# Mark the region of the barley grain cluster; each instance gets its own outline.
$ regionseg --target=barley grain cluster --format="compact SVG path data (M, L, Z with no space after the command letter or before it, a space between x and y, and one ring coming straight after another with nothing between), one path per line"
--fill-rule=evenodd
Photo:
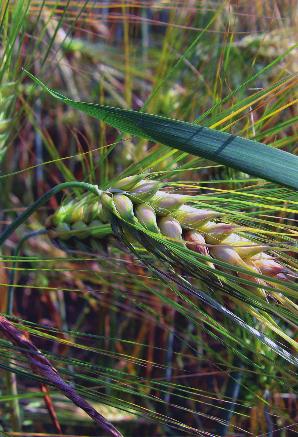
M159 234L205 257L205 264L214 269L219 269L213 261L218 260L240 269L237 276L257 284L256 290L265 295L265 291L260 288L270 282L253 275L260 274L286 281L292 273L288 268L277 261L274 256L268 253L266 245L257 243L242 235L243 229L237 224L220 222L222 213L209 209L200 209L190 205L191 197L186 195L167 192L161 189L162 183L154 180L142 179L138 176L132 176L121 180L111 188L103 192L99 198L92 194L88 194L77 200L71 200L60 207L49 219L47 224L53 236L66 240L70 239L95 241L110 233L112 229L106 227L114 216L128 224L135 225L147 232Z

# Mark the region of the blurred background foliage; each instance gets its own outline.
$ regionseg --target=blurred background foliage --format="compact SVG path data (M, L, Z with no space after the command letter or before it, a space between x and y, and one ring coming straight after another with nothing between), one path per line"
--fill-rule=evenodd
M216 128L257 140L292 153L297 153L297 38L298 17L296 0L215 1L205 0L144 1L2 0L0 8L1 37L0 92L0 217L2 229L35 198L62 181L81 180L105 186L119 177L142 172L157 175L177 192L192 194L206 204L224 211L235 221L255 229L263 239L275 245L279 257L293 267L295 260L294 250L285 244L295 238L297 194L292 191L255 178L227 167L132 136L128 136L43 95L23 73L23 66L48 84L74 99L145 111ZM19 242L26 233L41 229L47 218L63 200L64 195L54 198L13 235L3 250L0 266L0 312L9 315L43 352L66 379L126 436L226 435L281 436L296 435L297 409L295 368L234 324L156 277L116 240L108 239L93 247L80 241L76 247L57 246L46 236L34 235L24 243L17 259L13 257ZM41 381L34 376L22 352L1 338L0 425L4 436L58 435L40 388ZM54 389L49 389L53 407L65 435L92 436L101 435L89 418ZM294 341L298 329L282 315L279 328ZM250 324L263 325L245 307L237 309ZM203 281L195 280L200 287L208 287Z

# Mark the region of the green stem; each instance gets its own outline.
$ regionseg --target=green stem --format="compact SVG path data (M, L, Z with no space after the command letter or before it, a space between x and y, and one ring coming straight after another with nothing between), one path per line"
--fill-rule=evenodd
M75 181L68 182L62 183L56 186L43 195L38 199L21 214L8 226L0 236L0 248L6 240L13 232L33 214L39 207L43 205L53 196L64 189L71 188L80 188L85 189L99 196L100 196L102 192L97 186L88 183Z

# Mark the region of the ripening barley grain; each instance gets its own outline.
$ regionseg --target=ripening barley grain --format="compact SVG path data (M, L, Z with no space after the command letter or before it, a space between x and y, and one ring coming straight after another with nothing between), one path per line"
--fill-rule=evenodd
M238 225L216 221L220 218L221 214L209 209L199 209L184 203L192 199L188 196L173 194L159 190L161 183L157 181L145 180L132 176L119 181L113 187L102 194L100 199L93 194L87 194L77 202L72 201L65 205L61 206L49 220L48 225L54 235L59 238L66 239L73 235L80 240L88 237L101 238L101 234L96 231L100 226L111 222L112 217L117 217L128 224L135 225L144 230L163 235L167 238L183 245L190 250L206 257L205 264L214 269L218 269L215 262L217 260L238 268L245 269L247 273L241 271L236 274L241 278L248 280L252 283L250 288L253 289L253 283L260 287L267 284L263 279L255 277L253 273L262 274L284 280L288 279L289 270L278 262L270 255L264 252L268 246L255 243L235 232L242 230Z

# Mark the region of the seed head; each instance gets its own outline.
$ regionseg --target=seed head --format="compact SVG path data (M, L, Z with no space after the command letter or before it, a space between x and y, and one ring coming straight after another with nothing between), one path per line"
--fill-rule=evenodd
M197 209L191 206L183 205L172 214L185 228L192 228L196 229L201 227L204 222L209 220L220 215L218 212L205 209Z
M210 256L210 254L204 238L201 234L196 231L187 231L184 235L184 239L186 242L186 246L191 250L201 254L202 255L211 257ZM211 262L207 262L205 263L211 267L211 268L215 268L214 264Z
M216 223L211 220L221 215L219 212L207 209L200 209L184 204L189 200L189 196L173 194L158 190L161 185L158 181L141 179L141 174L122 179L115 184L113 188L124 190L126 194L115 194L104 192L98 201L95 195L86 196L77 202L72 201L58 209L49 222L49 228L57 227L53 231L59 232L59 238L66 239L75 236L82 238L89 236L100 238L103 234L96 228L101 227L102 223L109 223L113 215L122 217L125 221L133 223L139 222L141 226L152 232L160 233L169 238L184 244L191 250L208 257L211 261L205 260L206 264L215 269L212 258L236 266L246 269L246 272L237 272L238 277L250 280L252 286L247 286L259 293L259 288L266 284L263 279L253 276L252 272L286 280L288 275L296 275L263 251L269 247L254 242L237 233L241 229L237 225L225 223ZM124 229L125 236L133 244L135 237L128 229Z
M238 235L238 234L233 233L229 235L229 236L222 240L222 244L227 244L233 248L242 258L248 258L252 257L252 256L262 252L263 250L267 248L267 247L262 245L258 245L255 243L245 238Z
M72 210L74 206L74 201L71 201L66 204L62 204L60 208L51 216L49 221L47 222L47 226L49 227L53 226L57 226L61 223L65 222L69 222Z
M159 229L157 225L156 216L154 209L150 206L146 204L140 204L142 205L138 205L135 209L135 214L138 220L144 227L150 231L154 232L159 233Z
M113 185L113 188L124 190L124 191L133 189L135 186L142 178L140 175L136 175L134 176L130 176L122 179L117 182Z
M252 261L255 266L259 269L261 273L266 275L275 277L275 276L279 275L284 274L285 278L287 278L285 274L289 272L289 269L281 265L268 255L264 253L260 253L257 257L253 257L251 261ZM280 278L284 278L281 275Z
M133 190L130 194L130 196L134 202L138 203L142 203L147 200L151 198L157 191L159 187L160 183L158 181L142 180L141 181L137 183Z
M119 194L113 196L113 201L116 209L118 213L124 220L129 221L133 221L134 219L134 213L133 204L131 200L125 195Z
M93 201L89 207L90 209L90 218L89 222L93 221L94 220L102 220L102 211L103 209L102 204L97 198L94 202Z
M74 207L71 213L70 219L70 223L75 223L79 221L81 221L85 223L89 223L88 222L91 217L91 211L88 205L81 202L81 203Z
M101 196L102 208L102 219L104 223L108 223L110 220L111 214L114 213L115 213L115 208L113 200L111 196L106 193L103 193Z
M234 266L238 266L243 267L247 269L248 265L244 262L237 252L233 248L228 246L216 245L209 248L211 254L214 258L232 265Z
M150 204L161 214L166 214L166 215L171 211L176 209L186 202L189 196L182 195L178 194L170 194L165 192L159 191L157 191L155 195L150 199Z
M186 246L190 249L194 251L203 255L209 255L209 252L204 238L201 234L196 231L188 231L184 234L184 238L186 241Z
M161 233L166 236L170 238L178 241L182 241L182 228L179 222L173 218L169 216L167 216L162 218L158 221L158 225Z
M235 226L231 224L222 223L208 222L204 224L203 224L200 229L203 233L205 237L205 239L208 244L212 244L216 245L217 244L231 234L235 228Z

